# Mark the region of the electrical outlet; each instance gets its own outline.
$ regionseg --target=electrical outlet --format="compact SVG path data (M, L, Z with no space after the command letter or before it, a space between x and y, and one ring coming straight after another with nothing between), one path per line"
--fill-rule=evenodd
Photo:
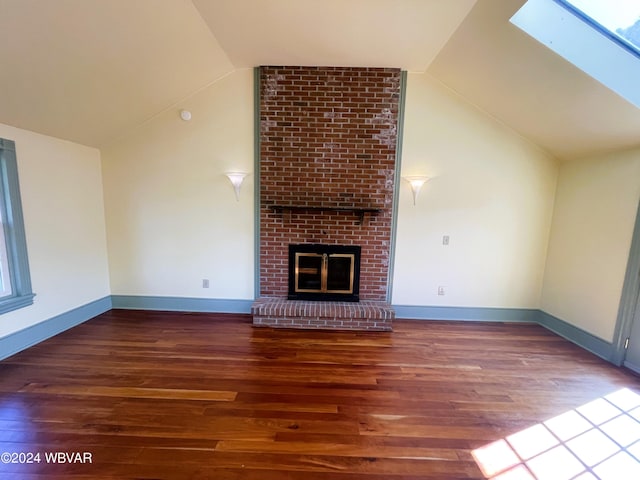
M209 279L203 279L202 282L202 288L209 288Z
M444 296L445 294L445 287L443 286L438 286L438 290L437 292L439 296Z
M444 235L442 238L442 245L448 246L449 245L449 241L450 239L449 235Z

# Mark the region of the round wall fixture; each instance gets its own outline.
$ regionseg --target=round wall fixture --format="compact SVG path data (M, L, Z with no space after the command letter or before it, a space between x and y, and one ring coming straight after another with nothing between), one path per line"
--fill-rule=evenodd
M185 121L190 121L192 117L191 112L183 109L183 110L180 111L180 117Z

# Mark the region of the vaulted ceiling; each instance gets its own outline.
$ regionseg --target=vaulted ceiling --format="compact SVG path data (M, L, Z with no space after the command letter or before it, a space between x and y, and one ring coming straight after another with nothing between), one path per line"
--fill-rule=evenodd
M0 0L0 122L99 148L113 142L131 130L235 70L262 65L394 66L413 72L426 72L473 104L563 160L595 153L640 146L640 111L526 35L507 21L525 0L49 0Z

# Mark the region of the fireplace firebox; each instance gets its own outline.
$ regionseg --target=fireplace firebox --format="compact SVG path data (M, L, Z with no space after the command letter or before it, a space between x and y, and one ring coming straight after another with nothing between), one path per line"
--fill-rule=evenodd
M288 299L293 300L311 300L344 301L359 302L360 246L354 246L314 244L290 244L289 249L289 286Z

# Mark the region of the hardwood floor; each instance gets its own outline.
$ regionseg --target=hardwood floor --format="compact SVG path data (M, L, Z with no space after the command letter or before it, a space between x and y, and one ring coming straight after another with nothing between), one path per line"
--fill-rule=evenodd
M355 480L482 479L508 470L526 472L520 478L545 480L517 447L518 437L510 437L509 444L521 457L512 464L497 467L481 462L483 472L474 458L484 459L487 449L472 452L521 431L624 388L630 419L640 381L635 375L612 366L537 325L520 324L395 321L394 332L341 332L253 329L248 316L195 314L113 310L69 331L0 362L0 451L11 454L2 461L26 461L28 453L39 454L39 464L0 463L0 479L84 479ZM581 456L584 470L606 480L601 464ZM70 455L53 457L66 462L51 463L52 451Z

